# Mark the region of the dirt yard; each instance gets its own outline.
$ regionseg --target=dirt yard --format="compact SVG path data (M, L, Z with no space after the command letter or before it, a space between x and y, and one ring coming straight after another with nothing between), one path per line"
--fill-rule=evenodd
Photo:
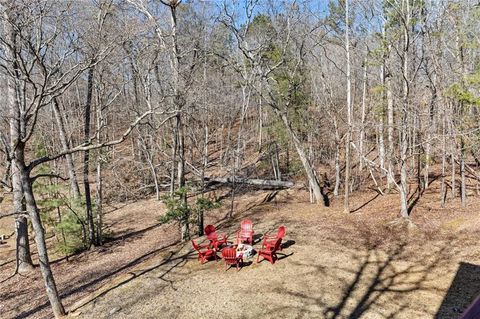
M468 207L460 211L458 202L451 202L444 208L440 207L436 193L427 191L419 201L412 215L413 226L402 223L391 223L398 215L398 194L379 196L372 192L352 197L354 213L343 214L340 199L334 200L330 208L309 204L307 194L298 190L280 191L273 202L261 203L267 193L259 192L241 197L233 220L226 219L226 207L208 214L207 222L216 222L220 232L228 232L232 238L242 218L253 219L258 249L261 236L282 224L288 227L282 254L274 266L267 262L256 263L256 256L237 272L233 267L226 272L223 261L212 261L202 265L197 260L190 243L178 244L178 227L174 225L159 225L156 218L162 214L163 206L154 200L134 203L114 209L106 217L116 238L103 247L66 259L55 257L53 268L60 292L71 317L82 318L205 318L209 317L246 318L457 318L473 298L480 293L480 222L479 213L480 201L470 197ZM12 254L7 245L1 245L0 282L0 318L51 318L51 316L38 273L26 277L16 276L6 280L13 269Z

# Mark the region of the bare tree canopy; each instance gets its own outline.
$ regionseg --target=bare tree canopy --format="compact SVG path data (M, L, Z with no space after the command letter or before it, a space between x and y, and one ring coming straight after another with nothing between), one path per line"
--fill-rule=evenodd
M463 208L478 192L480 180L480 6L477 1L349 0L328 1L286 0L183 1L179 0L10 0L1 2L0 57L0 188L13 199L11 209L1 211L0 218L15 217L16 250L16 274L34 270L28 237L33 235L42 276L53 313L58 318L66 314L50 265L51 248L46 244L46 233L53 233L60 251L68 255L105 244L104 203L154 197L165 202L170 211L162 222L178 222L181 240L186 242L195 231L203 236L205 210L217 207L206 198L213 183L228 190L229 218L233 217L237 196L252 189L308 189L311 203L327 207L333 202L342 200L345 213L352 213L351 196L371 188L380 195L398 193L398 220L409 221L418 200L437 178L441 183L437 193L440 206L458 197Z

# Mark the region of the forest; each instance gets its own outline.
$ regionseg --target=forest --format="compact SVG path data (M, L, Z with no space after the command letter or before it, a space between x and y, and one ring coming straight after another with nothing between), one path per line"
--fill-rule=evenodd
M468 307L480 294L480 19L480 2L472 0L5 0L0 3L0 318L203 318L207 317L248 318L480 318L480 300L476 314ZM202 263L202 244L216 258L227 254L216 245L241 248L245 221L250 222L250 243L258 254L250 261L245 260L239 271L224 270L224 261ZM212 240L209 231L225 233L224 242ZM279 244L268 247L268 238L278 230ZM274 261L257 262L266 253Z

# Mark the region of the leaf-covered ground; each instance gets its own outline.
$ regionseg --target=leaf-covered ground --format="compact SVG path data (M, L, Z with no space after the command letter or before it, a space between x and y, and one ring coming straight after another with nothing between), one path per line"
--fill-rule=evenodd
M220 230L233 236L242 218L253 219L258 249L261 235L283 224L288 228L282 254L274 266L265 261L257 264L254 257L238 272L232 268L226 272L222 261L199 264L190 243L178 244L178 228L174 225L158 225L157 218L162 214L163 206L153 200L128 204L109 213L107 219L116 239L105 246L53 264L53 268L64 302L72 317L85 318L203 318L207 317L250 318L255 317L278 318L455 318L480 291L479 201L471 197L467 208L462 210L458 202L451 202L444 208L439 207L437 191L433 189L423 194L411 216L415 226L395 220L398 214L398 194L379 196L374 193L357 194L352 198L354 213L343 214L342 199L334 200L330 208L309 204L307 194L297 190L281 191L271 203L263 203L266 192L252 193L241 197L233 220L225 219L227 207L209 213L207 221L216 223ZM17 276L1 283L0 307L3 318L47 318L51 316L38 273L25 278ZM2 281L9 276L12 267L10 263L0 267Z

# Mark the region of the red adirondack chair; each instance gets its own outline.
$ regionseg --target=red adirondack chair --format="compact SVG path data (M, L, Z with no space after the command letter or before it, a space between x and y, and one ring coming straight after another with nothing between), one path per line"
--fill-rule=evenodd
M253 224L251 220L243 220L241 223L241 228L237 233L237 244L239 244L245 242L249 243L251 246L253 243L253 232L254 234L253 228Z
M264 240L264 245L269 246L274 246L278 238L283 239L286 233L286 227L282 225L278 229L277 234L271 234L273 235L267 234L265 234L264 237L263 242ZM279 250L282 251L282 247L280 244Z
M278 238L273 246L270 246L264 242L263 241L262 248L258 251L257 260L257 264L259 261L260 256L274 264L275 260L278 259L276 252L279 250L281 243L282 239Z
M242 255L241 255L237 257L237 252L235 247L226 247L221 250L222 258L224 259L226 267L225 271L229 269L232 265L236 265L237 271L238 271L243 264L243 259Z
M207 225L204 230L207 237L207 239L209 239L211 244L214 248L214 250L219 250L219 247L222 247L220 246L227 243L228 234L217 234L214 225Z
M214 257L216 261L218 258L217 254L216 254L215 250L210 247L210 244L205 244L201 245L197 244L194 240L191 240L192 244L194 248L198 253L198 259L202 264L207 261L208 261L209 258Z

